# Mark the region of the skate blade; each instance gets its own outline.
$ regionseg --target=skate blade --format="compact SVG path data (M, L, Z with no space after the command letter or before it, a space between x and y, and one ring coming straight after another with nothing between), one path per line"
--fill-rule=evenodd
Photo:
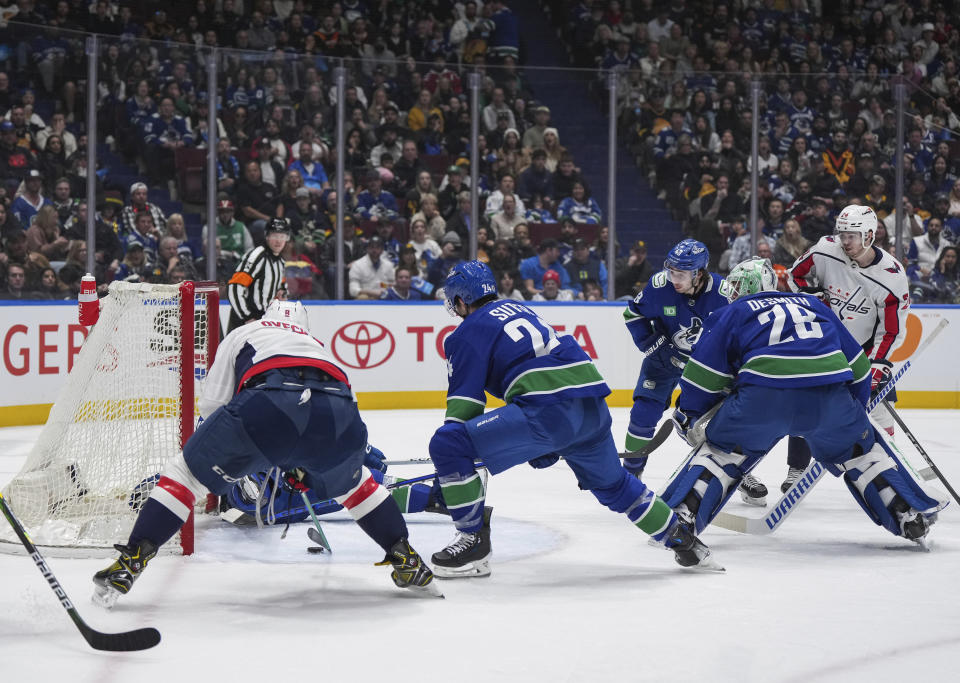
M687 570L698 572L723 573L725 572L725 568L713 559L711 555L708 555L700 560L699 564L682 567Z
M434 581L431 582L423 586L417 586L411 585L405 587L419 597L445 599L444 595Z
M912 541L917 547L919 551L926 552L931 552L932 547L928 538L924 537L919 539L912 539Z
M91 601L96 605L109 610L114 607L121 593L108 586L97 586L94 591L91 597Z
M488 559L484 559L479 561L471 563L455 568L444 567L434 563L433 570L435 577L445 579L468 578L482 578L490 576L491 572Z
M757 498L752 497L745 493L741 491L741 497L744 503L752 506L761 507L766 507L766 496Z

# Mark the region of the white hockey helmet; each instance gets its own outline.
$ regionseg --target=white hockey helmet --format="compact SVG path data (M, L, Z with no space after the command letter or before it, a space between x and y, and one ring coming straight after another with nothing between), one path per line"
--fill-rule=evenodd
M722 290L730 303L741 297L763 291L777 291L777 277L768 259L753 257L736 265L725 279L724 289Z
M865 250L870 248L874 241L878 222L876 213L868 206L852 204L843 209L836 220L836 233L851 232L861 234L862 248Z
M309 320L307 312L302 303L298 301L289 301L274 299L267 308L263 316L264 319L274 320L286 322L296 325L306 331L309 331Z

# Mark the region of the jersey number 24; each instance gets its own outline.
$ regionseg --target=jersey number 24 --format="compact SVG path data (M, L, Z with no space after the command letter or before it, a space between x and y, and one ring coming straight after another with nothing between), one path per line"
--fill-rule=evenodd
M800 339L819 338L823 336L820 324L816 322L816 314L794 303L786 303L785 305L777 304L759 314L757 319L761 326L772 322L772 327L770 331L769 344L771 346ZM788 323L788 313L790 319ZM790 326L792 322L792 332Z
M537 326L530 319L518 318L507 323L503 329L514 342L521 342L527 335L532 345L536 357L548 354L561 343L554 330L548 325Z

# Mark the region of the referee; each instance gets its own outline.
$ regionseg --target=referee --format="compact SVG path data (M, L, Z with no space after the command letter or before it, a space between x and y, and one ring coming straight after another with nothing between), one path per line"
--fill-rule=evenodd
M275 217L266 226L266 245L255 247L245 253L228 283L227 291L231 309L228 333L249 321L261 318L271 302L285 286L284 281L285 261L281 254L290 236L290 229L285 219Z

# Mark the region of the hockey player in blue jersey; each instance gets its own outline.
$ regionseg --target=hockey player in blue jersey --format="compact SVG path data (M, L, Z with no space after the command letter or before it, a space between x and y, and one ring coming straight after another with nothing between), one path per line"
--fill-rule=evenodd
M714 312L728 304L722 292L723 280L719 275L708 272L709 252L704 243L686 238L671 249L664 264L664 269L655 275L624 311L625 323L644 359L633 396L634 400L625 442L626 452L636 452L648 444L664 411L668 407L690 354L700 338L705 320ZM767 492L765 487L751 475L742 481L741 492L745 501L751 504L764 505ZM647 463L647 455L624 459L625 468L639 477Z
M918 484L869 419L865 410L870 391L870 364L861 347L836 316L819 299L809 295L776 292L776 276L767 261L755 258L737 265L725 281L731 305L711 316L682 376L681 393L674 419L682 436L698 432L690 426L722 400L722 404L707 424L703 443L691 437L695 450L667 487L662 498L699 532L713 519L745 473L749 472L779 439L788 435L804 437L815 459L836 476L842 476L852 494L871 519L893 533L918 542L925 536L945 502L932 499Z
M610 430L611 418L604 399L611 391L588 356L571 335L560 335L524 304L498 299L496 279L488 266L477 260L455 266L444 281L443 296L448 311L464 320L444 341L448 375L446 420L430 440L429 452L438 473L441 490L458 532L452 543L432 556L436 576L450 578L490 575L490 508L485 508L485 485L474 464L480 459L492 475L527 461L535 468L548 467L564 456L581 486L612 510L626 514L629 520L659 544L674 551L679 565L716 569L708 550L655 494L622 467ZM506 406L484 413L487 393L506 401Z
M170 461L143 505L126 543L115 546L121 555L112 565L94 575L96 601L108 607L129 590L159 549L187 520L197 497L209 491L223 496L244 476L276 467L285 472L283 480L297 491L313 490L322 498L332 498L344 506L364 532L387 552L382 564L392 566L391 578L397 586L440 597L430 569L408 542L407 527L394 500L364 465L367 430L359 414L346 374L318 340L309 334L306 309L299 302L273 301L261 319L239 327L222 340L198 404L203 421L186 444L181 456Z

